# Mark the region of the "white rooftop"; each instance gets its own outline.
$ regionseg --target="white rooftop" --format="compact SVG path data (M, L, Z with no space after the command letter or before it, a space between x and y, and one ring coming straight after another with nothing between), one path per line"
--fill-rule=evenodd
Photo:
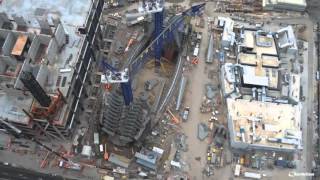
M250 66L242 66L243 70L243 82L246 84L262 86L267 86L269 85L269 81L268 77L264 76L257 76L255 72L255 68Z
M279 37L279 43L278 43L280 48L289 48L293 50L297 50L297 44L296 39L292 26L288 26L284 28L283 28L277 32Z

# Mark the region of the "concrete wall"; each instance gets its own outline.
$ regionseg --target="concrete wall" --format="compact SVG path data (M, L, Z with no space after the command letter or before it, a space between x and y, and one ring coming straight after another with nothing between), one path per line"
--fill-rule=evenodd
M0 59L0 61L4 62L6 65L12 66L16 66L17 65L17 61L13 58L10 56L1 56Z
M48 48L47 49L47 58L50 64L54 64L57 59L58 49L58 45L54 39L52 39L49 44Z
M32 41L31 45L28 52L28 58L31 58L32 62L34 62L38 51L39 51L39 48L41 44L48 46L50 42L51 37L50 36L42 35L38 35L34 37Z
M36 55L39 48L40 44L39 36L35 36L32 41L31 45L28 52L28 58L30 58L33 62L35 59Z
M0 30L0 35L1 39L4 39L4 42L7 37L9 33L8 31L4 30ZM3 51L2 47L0 47L1 49L1 51Z
M59 48L60 48L65 44L66 40L66 33L64 28L62 24L59 24L55 33L55 38L57 42Z
M36 77L36 79L41 86L41 87L45 89L44 87L45 87L48 77L48 74L49 70L47 66L48 65L43 65L43 63L40 67L39 71Z
M5 72L6 67L6 63L2 61L0 61L0 74L4 74Z
M16 82L14 86L14 88L19 89L23 89L24 87L24 86L20 79L21 73L21 72L25 71L27 72L31 72L32 70L32 68L30 64L29 65L29 61L30 60L26 59L23 64L19 74L17 78Z
M9 56L11 54L11 50L12 50L17 38L11 31L7 36L2 48L3 55Z

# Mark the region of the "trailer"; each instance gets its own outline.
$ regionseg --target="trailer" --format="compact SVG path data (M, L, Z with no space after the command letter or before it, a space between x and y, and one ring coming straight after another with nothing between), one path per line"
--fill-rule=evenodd
M199 47L195 47L194 50L193 55L194 57L198 57L199 51Z
M209 44L208 45L207 54L206 63L211 63L213 62L214 54L213 48L214 38L212 33L210 36Z
M262 175L258 173L250 172L245 172L244 175L244 177L252 179L261 179L262 177Z
M239 176L240 176L241 165L240 164L236 164L235 169L234 176L238 177Z
M99 143L99 134L95 132L94 135L94 144L98 145Z

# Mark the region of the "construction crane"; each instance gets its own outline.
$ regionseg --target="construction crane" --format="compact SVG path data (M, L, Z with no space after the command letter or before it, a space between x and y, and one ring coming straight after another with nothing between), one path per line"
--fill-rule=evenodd
M101 83L120 83L125 103L125 105L129 105L133 100L133 96L130 79L133 79L134 75L139 72L147 62L148 58L154 57L156 67L159 67L161 63L160 60L162 55L163 45L164 40L172 40L174 32L177 32L183 24L186 17L194 16L200 14L204 8L205 3L194 5L190 8L186 10L181 13L177 14L171 19L166 27L163 27L164 7L164 0L150 0L148 1L143 1L138 10L140 14L136 16L143 15L154 14L154 28L153 39L149 45L135 58L135 57L130 58L125 65L123 71L118 71L113 67L106 62L107 61L102 61L103 68L105 73L101 78Z
M155 60L156 67L159 67L161 62L160 60L162 55L163 46L163 42L166 40L172 41L174 32L177 32L179 28L184 23L185 17L195 16L200 14L204 8L205 3L201 3L196 5L193 5L188 9L174 16L166 27L163 26L164 16L164 0L152 0L146 1L144 0L138 9L138 14L143 15L154 14L154 27L153 40L145 50L141 53L139 57L129 62L133 65L135 61L143 61L147 56L148 58L151 54L154 56ZM132 67L132 71L135 71L134 67ZM136 67L142 67L137 65L136 65Z

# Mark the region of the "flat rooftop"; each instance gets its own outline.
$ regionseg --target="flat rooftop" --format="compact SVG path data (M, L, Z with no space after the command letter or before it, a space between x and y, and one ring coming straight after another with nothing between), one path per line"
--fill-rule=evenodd
M262 66L269 67L279 67L280 62L278 57L276 56L263 55L260 57L257 56L257 54L241 53L239 55L239 61L241 64L245 64L255 66L258 64L262 63Z
M265 86L274 89L278 89L278 87L279 73L277 69L271 68L267 68L259 66L255 67L251 66L242 65L243 69L243 76L242 76L244 84L252 85Z
M252 145L268 147L281 148L294 149L300 142L301 138L300 123L301 111L299 106L295 106L288 104L279 104L266 102L254 101L239 99L235 100L228 97L227 101L228 113L232 123L231 125L234 131L232 134L234 134L233 140L237 142L241 142ZM243 135L240 133L243 132Z
M244 30L244 40L242 46L254 49L251 51L256 54L258 58L262 57L263 54L273 55L278 56L275 42L273 38L268 38L263 36L259 36L259 41L263 41L262 40L266 42L267 40L270 44L271 42L271 46L266 47L264 46L259 46L257 45L256 32L258 31Z

